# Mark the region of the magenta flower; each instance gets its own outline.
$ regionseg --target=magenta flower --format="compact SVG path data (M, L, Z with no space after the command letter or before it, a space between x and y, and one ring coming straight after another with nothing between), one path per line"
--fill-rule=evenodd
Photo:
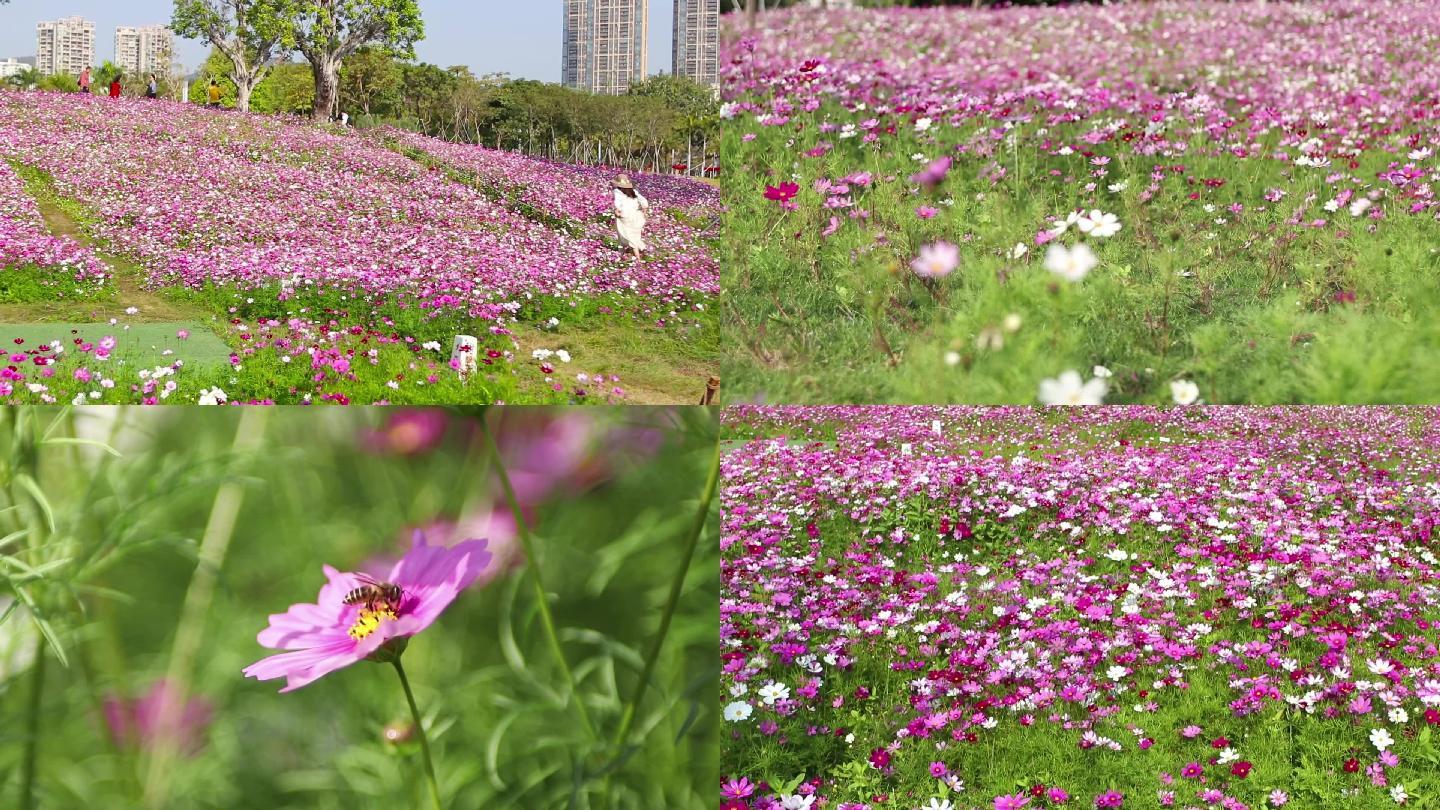
M396 647L403 647L403 640L427 628L461 592L483 573L493 558L484 540L467 540L449 548L427 545L423 533L416 531L411 550L393 567L385 581L400 587L401 596L393 605L383 600L366 604L345 604L346 595L363 583L359 575L339 571L328 565L323 568L328 581L320 590L317 602L292 605L286 613L270 615L270 625L256 637L263 646L288 651L259 661L243 669L244 675L262 680L285 677L288 683L281 693L296 690L331 672L376 655L386 643L397 639Z
M106 696L103 705L104 718L110 734L117 744L152 749L163 740L183 754L193 755L201 751L205 731L211 722L213 709L209 702L201 698L186 699L163 679L154 683L147 693L137 700L114 695ZM167 712L173 715L166 719Z
M1123 807L1123 795L1115 790L1108 790L1095 798L1095 807L1100 808L1118 808Z
M1002 795L994 798L993 810L1021 810L1029 804L1031 798L1022 793L1018 793L1013 795Z
M395 411L387 415L383 426L377 429L364 431L361 436L361 443L368 451L379 453L390 453L408 456L422 454L437 447L443 439L450 419L443 409L408 408Z

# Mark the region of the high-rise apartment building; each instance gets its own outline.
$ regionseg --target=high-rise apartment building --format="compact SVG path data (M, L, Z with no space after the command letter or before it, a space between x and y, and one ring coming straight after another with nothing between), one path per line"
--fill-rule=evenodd
M672 71L674 75L688 77L703 84L718 85L719 0L674 0L674 35L672 47Z
M168 72L173 54L173 34L167 27L159 25L137 27L117 27L115 34L115 64L128 74L146 74L152 72L163 75Z
M95 23L78 17L70 17L56 21L37 23L37 45L36 68L42 75L65 73L75 75L94 64Z
M562 83L567 86L596 93L619 94L626 92L631 83L644 78L647 70L648 0L565 0L562 58Z

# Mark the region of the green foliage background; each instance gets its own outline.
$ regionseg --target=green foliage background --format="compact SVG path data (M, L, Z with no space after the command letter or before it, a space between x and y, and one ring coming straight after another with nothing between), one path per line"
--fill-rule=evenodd
M382 409L194 409L8 409L0 413L0 516L54 528L36 548L33 537L0 539L0 609L23 589L66 653L66 667L49 651L39 716L36 790L43 808L341 808L422 806L422 765L414 742L395 746L381 737L386 724L409 716L391 667L360 662L290 694L276 694L282 682L245 680L239 670L269 653L254 640L269 615L316 597L325 562L352 571L371 555L403 551L410 527L503 503L479 438L477 418L488 419L500 440L536 407L453 413L445 441L436 450L407 457L364 450L361 433L386 419ZM404 661L429 728L447 808L712 808L719 747L715 710L718 564L713 504L627 750L593 743L583 731L540 628L525 569L463 593L434 625L412 640ZM606 741L614 734L623 705L632 695L693 527L717 439L714 410L625 407L585 411L604 438L597 457L616 471L609 481L543 502L532 517L541 570L579 691ZM185 594L195 573L198 543L223 483L240 483L244 498L193 660L185 661L195 693L216 705L204 752L152 774L148 753L114 746L98 720L97 705L109 693L138 698L166 672ZM0 806L18 808L30 680L14 648L40 643L32 619L17 610L0 623ZM233 450L242 418L261 436L253 450ZM84 441L110 441L121 455L114 458ZM632 452L648 438L660 440L654 455ZM154 804L142 799L147 788L170 798Z

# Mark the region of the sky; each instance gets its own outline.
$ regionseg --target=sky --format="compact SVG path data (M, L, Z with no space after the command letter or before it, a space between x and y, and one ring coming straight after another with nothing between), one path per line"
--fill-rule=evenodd
M428 36L416 46L417 59L442 66L467 65L478 75L503 72L515 77L559 82L563 0L532 0L518 3L505 0L418 0ZM114 58L114 29L120 25L168 24L173 4L170 0L13 0L0 6L0 58L35 55L35 23L77 15L96 22L96 62ZM649 73L670 72L673 0L650 0ZM203 42L177 39L177 57L188 72L202 63L210 48Z

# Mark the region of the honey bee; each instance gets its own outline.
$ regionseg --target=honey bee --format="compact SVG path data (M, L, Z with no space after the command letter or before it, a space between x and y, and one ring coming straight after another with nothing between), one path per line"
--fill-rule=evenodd
M356 578L361 585L350 591L344 598L344 604L351 605L363 604L371 613L386 610L393 613L398 607L403 597L403 589L398 585L392 583L378 581L366 574L357 574Z

